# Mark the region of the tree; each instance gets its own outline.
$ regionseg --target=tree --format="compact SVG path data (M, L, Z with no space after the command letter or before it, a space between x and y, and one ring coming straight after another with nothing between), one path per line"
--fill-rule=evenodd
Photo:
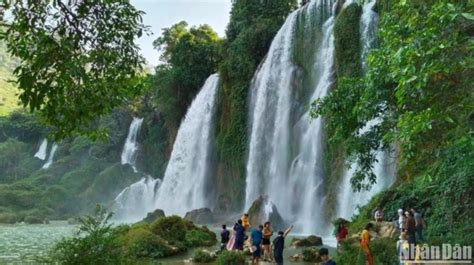
M140 71L144 60L139 54L139 49L134 41L143 34L146 28L142 23L143 12L137 10L126 0L105 1L85 0L56 0L52 1L18 0L1 0L0 12L10 11L12 19L7 19L0 14L1 24L6 30L0 35L0 39L6 42L9 53L21 61L14 71L15 80L20 90L20 99L23 105L33 111L39 111L48 123L55 127L55 138L64 138L76 132L87 133L94 136L96 131L93 124L97 117L108 113L115 107L122 104L126 99L137 94L139 90Z
M216 32L209 25L204 25L188 28L188 24L183 21L174 25L169 28L165 28L162 35L153 42L156 49L162 52L161 59L164 64L157 66L153 84L157 100L158 108L164 113L166 122L168 128L173 130L177 128L188 107L195 96L199 89L210 74L217 72L217 66L220 61L219 49L221 42Z

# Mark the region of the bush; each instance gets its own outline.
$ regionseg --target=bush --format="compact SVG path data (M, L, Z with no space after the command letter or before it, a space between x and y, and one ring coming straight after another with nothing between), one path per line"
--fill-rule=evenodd
M125 245L124 243L125 252L132 257L139 258L153 258L153 259L166 257L177 253L172 247L168 245L166 241L152 233L151 231L146 229L142 227L134 228L129 230L125 237Z
M217 242L216 235L206 227L200 228L195 227L197 228L190 230L186 232L186 244L190 247L195 247L214 246Z
M193 262L203 263L207 263L211 262L215 260L215 256L211 253L208 251L201 249L197 249L193 254Z
M97 207L95 215L81 218L81 225L76 237L69 239L64 239L55 245L46 258L48 263L71 264L126 264L127 260L123 253L118 236L107 222L111 219L111 214L107 214L102 208Z
M44 223L44 219L38 216L33 216L29 215L31 216L26 216L24 220L25 223L30 224L42 224Z
M228 251L224 251L217 256L216 265L245 265L246 263L246 259L247 257L242 252Z
M171 217L166 217L158 219L157 221L152 224L151 229L153 233L174 244L174 243L185 242L186 238L186 226L185 222L180 217L176 216L169 216Z
M0 223L9 224L13 224L17 222L18 220L18 216L15 214L6 212L4 213L0 213Z

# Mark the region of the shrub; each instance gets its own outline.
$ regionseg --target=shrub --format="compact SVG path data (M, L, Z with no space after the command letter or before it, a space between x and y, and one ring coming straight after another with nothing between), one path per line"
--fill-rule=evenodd
M246 263L246 255L241 252L228 251L224 251L217 256L216 265L245 265Z
M44 219L38 216L33 216L29 215L31 216L26 216L24 220L25 223L30 224L43 224L44 220Z
M190 247L212 246L216 244L217 242L216 236L213 232L208 229L204 227L202 228L197 228L190 230L186 232L186 244Z
M124 247L127 254L133 257L140 258L153 258L153 259L166 257L177 253L172 247L168 245L166 241L152 233L151 231L146 229L142 227L134 228L129 230L125 237L125 243Z
M186 225L184 221L180 217L176 216L167 217L161 218L152 224L151 229L153 233L161 237L166 240L170 241L170 243L174 243L185 242L186 238Z
M207 263L211 262L215 260L215 256L211 253L208 251L201 249L197 249L193 254L193 262L203 263Z
M4 212L6 213L0 213L0 223L9 224L13 224L17 222L18 220L18 216L12 213Z
M108 223L112 215L106 213L101 207L97 207L95 215L81 218L81 225L76 237L68 239L64 239L55 245L46 258L48 263L71 264L126 264L127 260L122 251L117 235Z

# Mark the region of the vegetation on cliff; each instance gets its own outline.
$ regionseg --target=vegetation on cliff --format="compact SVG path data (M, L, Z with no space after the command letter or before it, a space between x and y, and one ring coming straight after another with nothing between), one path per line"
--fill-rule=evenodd
M376 151L382 148L396 148L398 156L398 179L394 187L377 196L356 216L350 230L358 232L368 220L372 219L375 206L383 207L387 219L395 220L397 209L417 208L427 219L426 237L430 243L450 242L470 245L473 239L467 221L473 216L474 154L474 139L472 131L474 92L473 88L472 35L474 25L473 6L466 2L432 1L401 1L387 6L380 15L379 46L369 54L367 73L361 78L351 75L338 79L338 85L327 98L314 103L313 114L325 116L330 142L343 142L344 156L357 161L359 166L352 180L353 187L357 190L368 188L377 180L372 171ZM372 127L362 130L370 121L377 121ZM390 243L384 248L394 248ZM343 255L340 260L348 262Z

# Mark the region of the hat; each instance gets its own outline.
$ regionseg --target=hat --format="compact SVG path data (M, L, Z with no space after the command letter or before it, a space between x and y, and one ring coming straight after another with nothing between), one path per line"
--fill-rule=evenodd
M401 214L403 213L403 210L402 209L398 209L398 213Z

